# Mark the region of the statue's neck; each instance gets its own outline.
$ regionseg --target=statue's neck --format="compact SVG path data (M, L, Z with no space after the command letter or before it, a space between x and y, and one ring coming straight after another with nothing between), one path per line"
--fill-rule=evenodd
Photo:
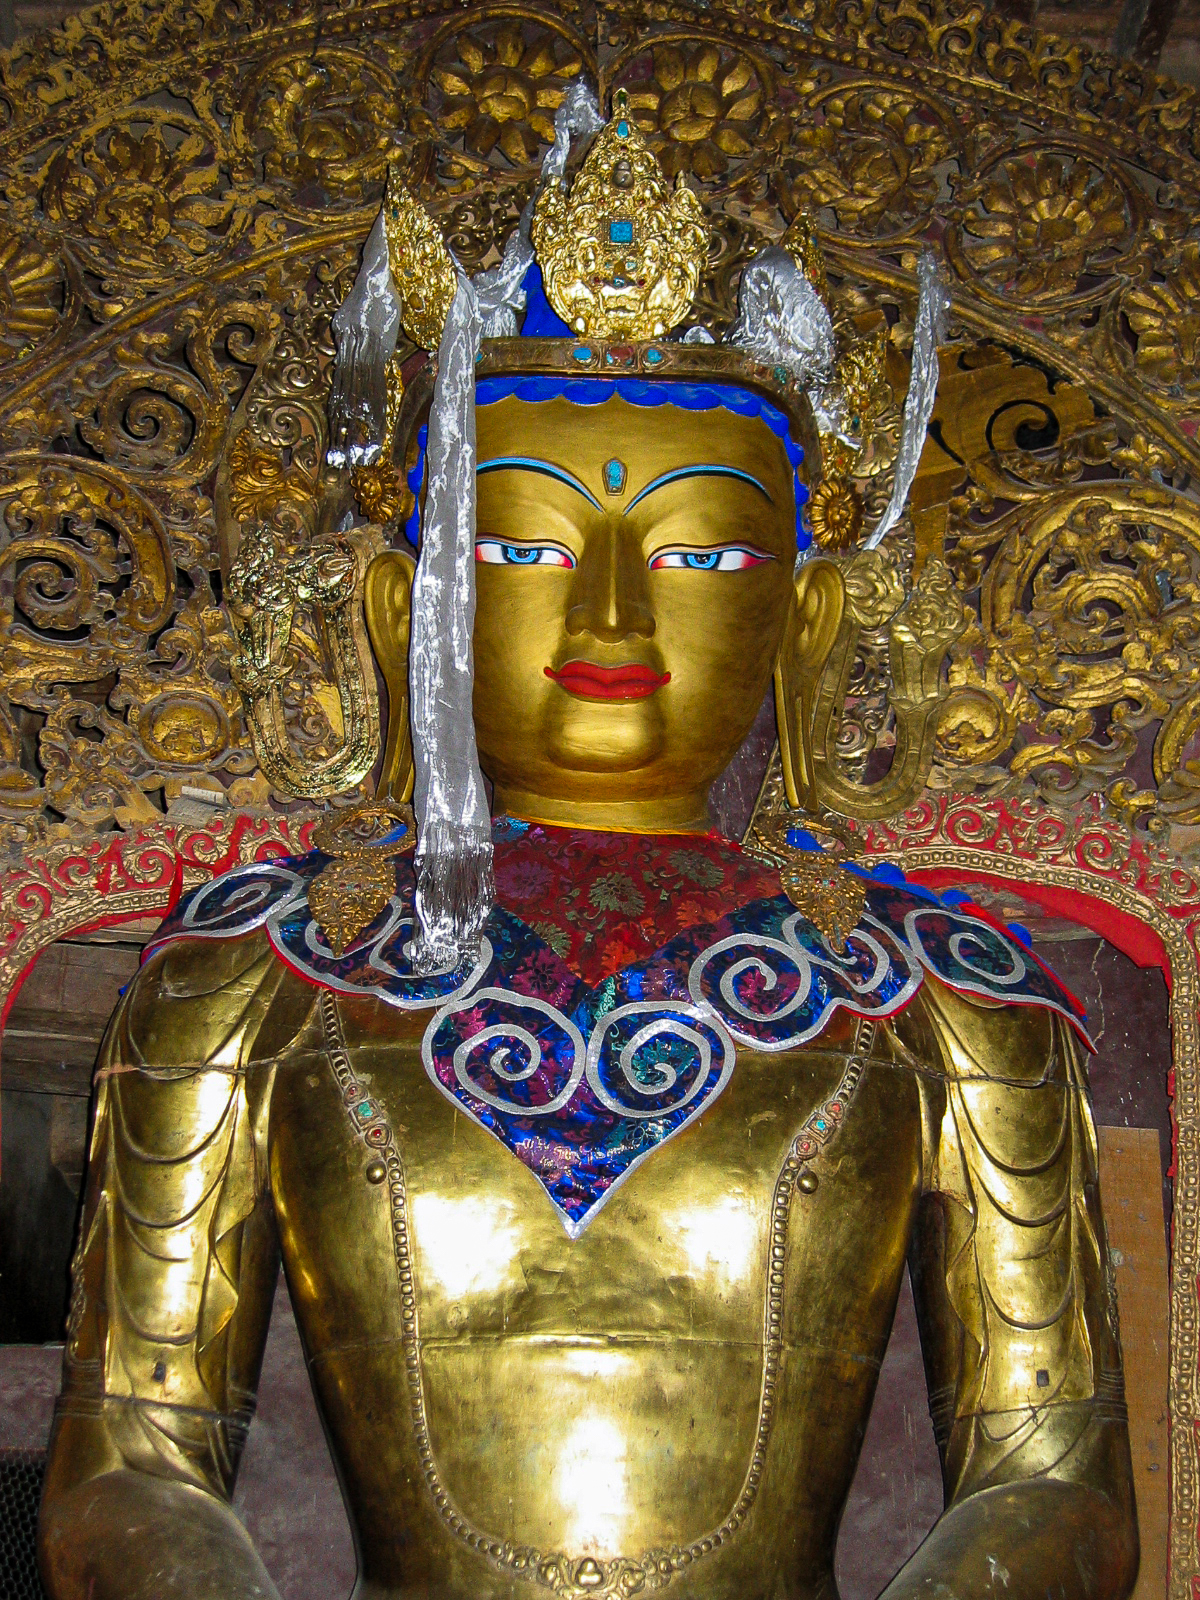
M713 825L707 810L705 791L645 800L587 801L562 799L497 785L494 793L493 808L495 813L566 828L612 832L632 832L650 834L708 832Z

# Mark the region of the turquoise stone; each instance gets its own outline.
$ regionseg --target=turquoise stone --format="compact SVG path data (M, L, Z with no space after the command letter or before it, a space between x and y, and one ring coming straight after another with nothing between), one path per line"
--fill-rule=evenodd
M609 242L613 244L633 244L633 224L631 219L627 218L611 219L608 226Z
M664 357L662 352L654 348L649 348L645 354L645 360L648 365L656 365L662 362Z
M617 135L621 138L627 138L629 131L629 125L625 120L621 120L617 126Z
M572 352L573 359L580 362L591 362L593 353L589 347L583 346L577 346Z
M627 472L625 464L617 458L612 458L604 464L603 473L606 492L611 495L618 495L622 493L625 487Z

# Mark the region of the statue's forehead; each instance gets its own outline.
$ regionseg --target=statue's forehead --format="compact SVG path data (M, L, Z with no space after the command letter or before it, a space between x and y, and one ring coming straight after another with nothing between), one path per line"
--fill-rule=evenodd
M750 472L784 492L791 486L792 468L784 443L760 415L740 415L724 408L692 409L668 403L643 407L614 394L592 405L563 396L534 401L508 396L481 404L476 412L479 461L498 454L520 453L553 461L574 471L599 470L610 458L618 457L650 474L701 461L731 465Z

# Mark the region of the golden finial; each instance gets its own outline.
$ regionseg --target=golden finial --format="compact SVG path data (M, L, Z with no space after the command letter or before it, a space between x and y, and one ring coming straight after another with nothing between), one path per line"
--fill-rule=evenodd
M823 302L829 308L829 293L825 261L818 237L815 219L809 211L799 211L789 226L782 241L783 248L788 252Z
M696 293L710 238L699 201L680 176L672 193L658 163L629 114L626 91L616 91L612 118L598 135L568 194L564 179L546 186L533 213L532 235L549 303L575 333L606 338L654 338L664 336L686 316Z
M406 187L397 165L389 166L383 216L392 280L401 302L401 321L407 335L426 350L436 351L458 282L454 264L437 224Z

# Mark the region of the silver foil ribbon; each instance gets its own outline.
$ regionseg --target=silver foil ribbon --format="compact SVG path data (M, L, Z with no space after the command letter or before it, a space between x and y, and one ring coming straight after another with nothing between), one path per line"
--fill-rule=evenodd
M387 394L387 363L396 348L400 325L401 302L391 276L382 207L364 247L362 266L350 292L331 318L337 352L328 409L329 437L326 459L334 467L370 465L378 456L384 434Z
M925 250L918 258L918 306L915 321L909 386L905 400L892 495L879 521L864 542L864 548L875 549L902 516L916 474L936 396L939 372L938 347L944 337L946 317L950 304L950 294L933 251Z
M738 346L763 365L785 367L816 402L833 378L837 350L835 333L829 310L792 257L781 247L771 246L759 253L744 269L739 288L738 317L726 334L725 342Z
M417 928L413 957L419 971L447 969L474 955L494 899L490 816L478 758L472 708L476 511L475 366L483 338L516 336L518 311L525 305L521 283L534 258L530 240L531 200L498 265L468 281L462 271L440 343L427 446L427 488L419 557L413 587L409 677L415 772L414 805L419 839L415 856ZM544 177L562 176L573 132L595 131L602 123L594 97L583 83L573 85L555 118L556 141L543 162Z
M785 367L804 386L820 428L855 444L844 431L843 404L835 382L836 338L829 311L794 260L782 248L772 246L759 253L744 270L739 291L739 316L725 337L762 364ZM938 377L938 347L943 337L950 296L933 252L926 250L918 260L919 291L910 376L895 467L894 486L887 508L864 542L864 548L876 548L902 517L914 479L936 397ZM801 562L813 553L805 550Z

